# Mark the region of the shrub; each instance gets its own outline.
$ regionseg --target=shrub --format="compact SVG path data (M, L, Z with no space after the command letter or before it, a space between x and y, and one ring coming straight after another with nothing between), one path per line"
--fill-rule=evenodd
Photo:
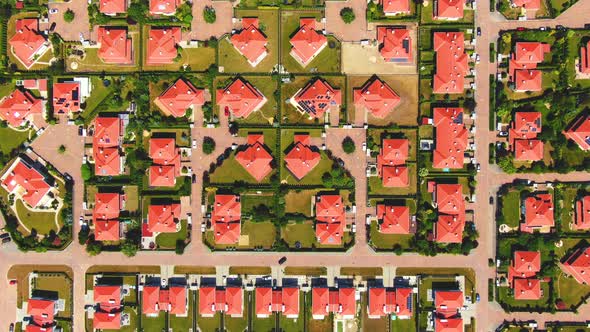
M70 23L74 20L75 16L75 13L70 9L69 9L64 13L63 17L65 22Z
M60 145L58 149L58 153L63 154L66 152L66 148L65 145Z
M176 242L175 253L178 255L182 255L184 252L185 248L185 244L184 240L178 239Z
M212 153L215 150L216 144L212 137L205 136L203 140L203 144L202 148L204 153L208 155Z
M127 241L121 245L121 252L128 257L131 257L136 255L138 249L137 245L131 242L131 241Z
M81 174L82 178L84 181L88 181L92 176L92 171L90 167L90 166L86 163L81 166Z
M356 17L352 8L350 7L345 7L340 11L340 15L343 21L347 24L348 24L352 23L355 19Z
M206 6L203 11L203 15L205 22L209 24L213 24L216 20L216 13L214 8L210 6Z
M342 142L342 147L344 152L348 154L354 153L355 149L355 144L353 140L348 135Z

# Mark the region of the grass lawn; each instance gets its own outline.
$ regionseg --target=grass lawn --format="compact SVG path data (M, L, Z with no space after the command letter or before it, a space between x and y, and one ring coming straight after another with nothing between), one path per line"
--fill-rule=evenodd
M10 80L3 84L0 84L0 99L4 97L9 95L11 93L16 89L16 85L15 82ZM36 95L35 92L37 91L33 90L33 94Z
M258 266L233 266L229 268L229 273L231 274L248 275L264 275L269 274L271 273L271 269L270 267Z
M68 278L65 274L52 274L41 274L36 278L34 279L33 288L33 296L39 293L41 297L44 294L54 293L59 299L63 299L65 302L63 312L59 312L57 316L64 318L70 318L72 314L71 310L72 308L72 280Z
M174 273L177 274L201 274L205 275L210 274L215 274L216 272L216 268L212 266L194 266L176 265L174 268Z
M298 267L290 266L292 267L287 266L289 267L285 267L284 272L285 275L297 275L318 276L324 275L327 273L327 269L324 267ZM303 299L302 302L300 303L303 303Z
M30 130L20 131L14 130L10 128L0 128L0 151L5 155L10 155L11 151L17 148L25 141L29 138L32 131Z
M539 300L515 300L512 289L508 287L498 287L498 302L507 304L513 307L519 308L536 307L544 307L548 308L549 306L548 299L549 301L549 283L545 282L541 282L541 287L543 294L542 298Z
M566 189L561 191L563 200L562 201L561 213L558 220L560 221L561 230L568 232L575 231L570 228L570 226L573 222L574 214L574 207L575 201L577 194L577 188L564 188Z
M145 315L142 316L141 320L142 330L145 332L160 332L165 329L166 323L166 313L162 311L161 311L157 317L149 317Z
M22 224L30 230L35 229L38 234L47 235L52 230L57 232L60 229L56 223L56 212L34 212L28 209L20 199L16 201L16 208L17 216L21 224Z
M235 120L241 124L250 124L271 125L276 121L278 114L278 105L275 97L275 93L278 89L278 84L276 80L269 76L245 76L243 78L261 92L267 99L266 103L257 111L252 113L246 118L240 118Z
M292 190L288 192L285 196L285 213L300 213L306 216L310 217L314 214L312 213L313 205L313 196L317 194L318 190L309 189L305 190Z
M390 320L390 331L398 331L411 332L415 332L416 330L416 324L414 316L413 315L411 319L394 319Z
M169 328L175 331L189 331L193 326L193 310L195 305L194 300L192 294L193 291L189 291L188 296L189 300L188 313L188 317L179 317L170 313L169 318Z
M260 205L264 205L272 208L274 193L270 192L266 192L261 194L251 193L244 193L240 195L240 198L242 214L251 213L252 209Z
M186 240L188 232L187 227L187 220L181 220L181 227L180 231L173 233L162 233L156 236L156 243L159 248L166 249L172 249L176 247L177 240Z
M555 286L556 298L564 301L567 307L579 305L583 300L590 292L590 285L579 284L574 278L567 276L560 272L554 285Z
M123 311L124 313L128 314L130 318L130 322L129 325L125 326L120 326L122 327L118 330L115 331L127 332L133 332L137 330L138 322L137 311L131 307L125 307Z
M433 18L433 2L429 2L427 6L421 6L421 24L444 24L450 22L444 19L438 20ZM474 23L474 11L470 9L468 10L464 10L463 13L464 14L462 19L456 21L452 21L452 23Z
M242 224L240 240L237 245L238 248L243 249L252 249L255 247L261 247L265 249L271 249L276 239L276 233L274 224L271 222L260 222L256 223L249 221L247 221ZM223 245L215 243L213 231L207 231L204 237L204 241L218 249L224 249L230 247L236 247L236 245Z
M417 166L414 162L406 165L409 173L409 187L387 187L383 186L382 179L377 176L373 176L369 178L369 195L406 195L415 194L417 191Z
M276 326L275 325L275 314L271 314L268 318L258 318L255 313L254 315L253 313L252 319L252 323L253 331L266 332L273 332ZM255 298L253 301L255 302Z
M383 271L381 267L341 267L340 272L341 275L356 276L381 276L383 275Z
M300 180L296 180L298 179L287 169L284 159L281 163L281 177L280 179L282 183L292 184L307 185L322 185L322 177L325 173L330 171L334 165L333 161L329 159L325 152L326 151L320 151L321 159L319 163Z
M125 203L125 210L128 211L132 211L130 212L137 211L139 208L139 198L138 187L136 186L125 186L123 190L124 190L124 192L127 197L127 199Z
M95 116L94 111L107 97L113 93L113 84L107 87L105 86L100 78L94 75L91 79L92 89L91 94L85 101L85 106L84 111L80 115L88 124Z
M519 226L520 220L520 191L516 190L510 190L507 194L502 197L502 214L504 217L504 223L513 228Z
M378 224L375 220L371 223L370 234L370 240L373 245L376 249L392 249L394 246L398 245L405 249L410 247L410 243L414 235L381 234L378 229Z
M254 177L248 173L246 169L240 164L236 161L235 156L237 154L233 151L229 158L225 159L220 167L217 167L214 172L210 174L210 183L233 183L237 181L243 181L254 184L258 183ZM274 171L273 171L259 183L269 183L270 177Z
M300 248L312 248L317 243L313 221L309 221L302 223L290 223L282 228L282 237L291 248L295 248L297 242L299 242Z

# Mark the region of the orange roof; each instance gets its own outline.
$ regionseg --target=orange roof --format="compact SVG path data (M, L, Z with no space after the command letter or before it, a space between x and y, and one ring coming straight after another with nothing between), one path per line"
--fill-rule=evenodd
M542 91L542 72L539 70L515 70L515 91Z
M553 198L551 194L537 194L526 198L524 203L525 209L525 219L523 224L522 222L520 229L524 232L532 233L534 229L537 229L541 227L555 227L554 217Z
M509 283L513 282L514 278L519 278L524 279L533 277L540 271L541 265L541 253L538 251L514 251L514 259L511 266L509 268L508 275Z
M32 207L37 207L50 191L51 187L47 181L45 176L26 161L20 158L18 158L4 175L2 186L10 193L18 193L21 198L29 205Z
M55 301L51 300L39 299L29 299L27 302L27 315L31 316L33 322L37 325L42 326L51 325L54 321L54 317L56 309L55 305Z
M435 240L440 243L462 243L462 237L465 226L465 217L463 214L455 215L451 215L443 214L438 216L438 220L435 224L434 234L435 232Z
M202 106L205 102L203 89L196 89L190 81L180 78L174 83L168 89L155 99L154 102L166 116L181 117L186 115L186 110L195 106Z
M382 178L383 182L382 182L384 187L409 187L409 172L407 166L384 166L381 173Z
M379 287L370 287L368 295L368 314L369 318L376 318L391 314L400 317L410 317L412 314L412 290L409 288L403 288L391 289Z
M382 5L384 13L387 15L388 14L409 14L410 12L410 1L408 0L380 0L380 4Z
M110 312L115 311L119 309L121 305L122 297L121 286L114 286L98 285L93 288L94 303L98 304L101 311L106 312Z
M120 222L117 220L98 220L93 220L94 227L95 241L120 241Z
M463 319L461 318L442 318L436 317L435 320L435 327L434 331L437 332L463 332L464 330Z
M434 292L435 308L437 315L445 318L449 318L454 316L458 314L459 309L463 307L464 301L464 296L463 292L459 290L445 291L440 291L438 290Z
M98 28L98 42L100 46L98 51L98 55L101 60L106 63L117 64L132 64L132 42L131 38L128 38L127 32L127 28L115 27L101 27Z
M544 145L542 141L538 140L521 140L519 139L514 141L515 158L513 159L520 161L537 161L543 159L543 153Z
M236 78L233 82L224 89L218 89L216 101L220 108L221 109L227 109L232 113L234 117L241 118L247 118L251 113L260 109L267 101L266 97L257 89L253 85L241 78Z
M513 58L517 63L524 64L526 63L537 64L543 61L545 53L550 52L550 45L545 43L535 42L517 42L515 45L515 50Z
M321 159L321 154L317 151L313 150L310 144L310 138L308 134L300 135L295 134L294 139L295 143L291 149L284 158L287 169L299 180L300 180L318 165Z
M572 225L573 230L590 230L590 196L586 195L580 199L576 203L574 223Z
M267 43L267 37L260 31L258 18L242 18L242 29L232 35L230 41L239 53L246 57L251 66L255 67L268 54L266 47Z
M512 2L515 6L520 7L531 10L537 10L541 8L541 1L539 0L512 0Z
M241 287L232 287L220 288L205 286L201 286L199 289L199 312L201 316L213 316L217 310L230 315L242 315L243 307L243 292Z
M314 287L312 290L312 315L322 317L331 313L347 316L354 316L356 313L355 288L345 288L333 289L318 287Z
M412 50L410 34L408 29L389 27L377 27L377 39L379 43L379 49L381 54L386 61L395 62L412 62ZM409 1L405 0L393 0L393 1L398 2ZM382 2L393 2L390 0L382 0Z
M43 103L42 99L35 98L29 91L23 91L16 89L9 95L0 100L0 119L4 120L12 127L18 127L23 126L30 115L35 114L42 114L44 111Z
M460 215L465 213L465 201L463 197L461 184L436 184L436 199L439 213L454 215Z
M540 112L516 112L514 116L514 120L512 123L512 133L515 139L526 139L535 138L541 132L542 128L542 116Z
M315 18L301 18L299 30L294 34L290 41L292 48L290 54L304 67L308 65L325 47L327 44L327 38L320 32L316 31L316 22Z
M588 285L590 285L590 247L586 247L577 249L574 253L567 257L564 263L560 265L562 270L566 273L574 277L578 283Z
M588 41L586 45L586 46L580 48L580 63L579 61L580 69L579 67L580 72L587 74L590 74L590 51L589 53L590 47L590 41Z
M401 100L394 90L386 83L378 78L376 78L366 82L364 86L358 89L356 87L353 92L354 96L354 103L356 108L365 109L371 113L374 116L381 119L389 115L400 102Z
M93 328L97 330L117 330L121 328L121 312L101 312L99 311L94 313L93 322Z
M174 187L176 183L176 177L180 176L180 155L179 150L175 145L175 138L151 138L149 142L149 157L153 160L153 164L149 170L149 185L151 186Z
M177 8L180 4L180 0L149 0L149 10L150 14L155 15L172 15L176 13Z
M95 206L93 212L95 218L100 219L115 219L119 217L121 208L121 196L117 193L96 193L95 196Z
M316 216L316 236L320 244L329 244L333 245L337 244L341 244L344 230L345 218L345 210L341 195L322 195L316 198L315 212Z
M150 65L163 64L172 64L179 53L177 49L178 44L181 40L181 31L180 27L150 27L147 48L146 63Z
M158 314L160 310L158 304L160 292L160 287L156 286L144 285L142 293L142 314Z
M258 182L260 182L272 172L271 164L273 159L270 153L266 149L265 145L263 143L263 137L260 135L260 140L249 144L246 149L237 153L234 159Z
M95 132L93 138L93 147L118 147L120 143L121 138L123 134L123 123L119 117L97 117L94 121Z
M328 82L320 78L316 78L311 81L303 88L298 91L296 95L292 97L292 103L297 106L298 110L301 112L307 113L310 117L321 119L326 111L333 107L339 107L341 104L341 90L332 88Z
M461 32L434 32L434 49L436 53L436 72L433 79L433 89L434 93L450 94L455 93L463 93L464 87L464 77L469 71L467 55L465 54L464 39L464 34Z
M114 15L122 13L125 13L127 9L127 0L100 0L99 7L100 12L106 15Z
M569 124L567 128L563 133L567 139L573 140L582 150L586 151L590 150L590 115L586 114L581 114Z
M173 233L178 231L180 227L180 223L179 222L181 210L180 204L176 204L154 205L150 205L148 209L148 220L147 218L148 228L149 232L168 233Z
M257 287L255 291L256 314L260 316L268 316L274 312L278 312L290 317L297 317L299 313L299 292L298 288L288 287L279 289L268 287Z
M183 286L171 286L167 289L162 289L158 286L144 286L142 297L142 310L144 314L156 314L160 311L168 311L170 314L184 316L187 312L187 289Z
M225 292L226 308L225 313L228 315L234 315L241 316L243 313L243 291L241 287L226 287Z
M436 19L447 19L451 20L463 18L463 12L465 4L465 0L438 0L433 3L435 7L433 13L433 17Z
M380 150L380 153L377 158L378 167L378 171L381 175L382 172L381 169L387 166L391 166L404 165L408 157L409 151L409 139L382 139L382 146Z
M10 39L9 43L15 56L24 64L27 69L31 67L37 60L36 57L47 49L46 42L46 38L39 32L38 19L36 18L28 18L16 20L15 27L15 34Z
M434 108L433 124L435 128L436 139L435 137L436 147L433 156L433 167L445 169L458 169L463 168L464 162L464 153L467 147L468 141L468 132L463 122L463 108Z
M30 324L29 323L26 327L25 332L53 332L55 328L51 327L42 327ZM21 2L17 2L17 7L18 5L18 3L23 3Z
M57 82L53 84L53 108L56 113L62 113L79 112L80 110L81 99L80 92L80 83L75 81L71 81L67 82Z
M215 242L219 244L232 244L238 242L241 230L241 206L240 197L236 195L216 195L212 213L211 216L212 227L214 231Z
M541 282L539 279L514 279L514 298L517 300L537 300L542 297Z
M409 208L405 206L393 206L381 204L377 204L377 217L380 223L379 231L384 234L410 234L410 221Z
M93 152L95 164L95 174L98 176L114 176L121 175L122 173L121 157L118 148L94 148Z

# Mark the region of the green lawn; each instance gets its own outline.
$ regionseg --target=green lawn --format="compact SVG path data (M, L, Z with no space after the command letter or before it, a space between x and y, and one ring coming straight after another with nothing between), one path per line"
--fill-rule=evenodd
M11 151L19 147L22 143L28 139L32 131L28 130L22 131L18 131L8 128L0 128L0 152L6 155L10 155Z
M29 210L21 200L17 200L15 204L16 204L16 209L19 221L26 227L30 230L35 229L38 234L46 235L50 233L51 230L58 231L58 225L56 225L56 216L55 212L34 212Z
M130 324L126 326L122 326L118 331L125 332L133 332L137 330L137 329L138 322L137 311L131 307L125 307L123 311L123 312L128 314L130 318Z
M382 234L378 229L378 224L376 221L372 221L370 229L370 240L373 246L377 249L391 249L395 246L398 245L405 249L406 248L410 248L411 239L415 236L413 235Z
M276 233L274 224L271 222L256 222L246 221L242 223L241 230L241 236L240 241L237 245L238 248L243 249L252 249L255 247L261 247L265 249L270 249L276 240ZM204 241L209 244L218 249L224 249L230 247L236 247L236 245L226 245L216 244L213 231L207 231L204 236Z
M224 315L225 327L228 332L231 331L241 332L245 331L248 325L248 319L249 315L248 306L248 302L246 292L244 292L243 301L243 312L242 317L232 317L228 315Z
M590 285L579 284L574 278L565 276L563 273L559 273L559 275L555 283L554 281L556 298L564 301L567 307L579 305L583 300L590 292Z
M33 296L37 293L42 295L47 294L52 292L56 293L58 298L65 300L64 311L58 313L58 317L66 318L70 318L72 314L72 280L68 278L65 274L59 273L53 274L41 274L36 278L34 279L33 288Z
M0 99L10 94L15 90L16 86L16 85L13 81L9 81L3 84L0 84Z
M86 106L81 116L86 121L84 122L88 123L95 117L94 111L106 98L114 92L112 83L109 87L105 87L101 79L94 75L91 79L92 89L91 94L85 101Z
M275 314L271 314L268 318L258 318L255 313L254 315L253 313L252 319L252 323L253 331L266 332L273 332L275 327ZM255 302L255 297L253 301Z
M243 181L254 184L258 183L254 177L248 173L246 169L240 164L236 161L235 156L235 152L233 152L228 159L224 160L222 165L216 168L214 172L210 174L210 183L233 183L237 181ZM261 183L269 183L272 172L260 182Z
M311 217L313 213L312 212L313 205L312 197L318 193L318 190L293 190L289 191L285 197L285 213L299 213Z
M502 197L502 214L504 217L504 223L513 228L519 226L520 220L520 191L516 190L510 190L507 194Z
M304 304L305 300L304 297L304 292L300 291L299 294L299 315L297 319L293 319L287 318L281 314L279 317L279 325L281 329L285 332L301 332L305 330L305 326L304 313L305 308Z
M159 248L166 249L172 249L176 247L177 240L186 240L188 233L187 224L187 220L181 220L181 227L180 231L173 233L160 233L156 238L156 243Z
M549 301L549 283L545 282L541 282L541 286L544 296L539 300L515 300L514 296L512 293L512 289L508 287L499 287L498 290L499 297L498 298L498 302L507 304L513 307L520 308L526 308L529 306L534 307L538 306L543 307L549 307L548 299Z
M568 232L573 231L570 227L570 225L573 221L574 215L574 207L575 201L577 194L577 188L565 188L565 190L561 190L563 201L562 199L561 205L562 203L561 211L558 221L560 222L561 230Z
M192 294L193 291L189 291L188 296L189 300L188 313L188 317L179 317L170 313L169 318L169 328L173 329L173 331L189 331L193 326L193 310L195 305Z
M296 241L300 243L301 248L311 248L317 243L313 221L308 221L303 223L290 223L282 228L282 237L287 243L289 247L294 248Z
M421 24L447 24L450 22L445 19L437 20L433 18L433 2L429 2L427 6L421 6ZM462 19L456 21L452 21L452 23L474 23L474 10L464 10L463 13L464 14Z
M197 326L200 331L205 332L216 332L217 330L220 326L220 313L216 313L213 317L203 317L199 314L197 314Z
M166 313L162 311L161 311L157 317L148 317L145 315L142 316L141 319L142 330L145 332L161 332L164 328L165 330L166 322Z
M261 193L263 194L249 193L245 193L241 194L240 198L242 214L251 213L252 209L260 205L264 205L272 208L273 201L274 195L272 192Z

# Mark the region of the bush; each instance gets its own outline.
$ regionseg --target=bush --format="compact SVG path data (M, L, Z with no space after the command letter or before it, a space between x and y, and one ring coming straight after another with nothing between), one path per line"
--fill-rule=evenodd
M90 167L91 166L86 163L83 163L81 167L81 174L82 178L84 181L88 181L92 176L92 171Z
M205 22L209 24L213 24L216 20L216 13L214 8L210 6L206 6L203 11L203 15Z
M63 17L65 22L70 23L74 20L75 16L75 13L70 9L69 9L64 13Z
M355 144L353 140L348 135L342 142L342 147L344 152L348 154L354 153L355 149Z
M215 150L216 144L212 137L205 136L203 140L203 144L202 148L204 153L208 155L212 153Z
M128 257L131 257L136 255L138 249L137 245L129 241L127 241L121 245L121 252Z
M58 149L58 153L63 154L66 152L66 148L65 145L60 145Z
M355 19L356 17L352 8L348 7L344 7L340 12L340 15L343 21L347 24L348 24L352 23Z
M184 240L178 239L176 242L175 253L178 255L182 255L184 252L185 248L185 244Z

